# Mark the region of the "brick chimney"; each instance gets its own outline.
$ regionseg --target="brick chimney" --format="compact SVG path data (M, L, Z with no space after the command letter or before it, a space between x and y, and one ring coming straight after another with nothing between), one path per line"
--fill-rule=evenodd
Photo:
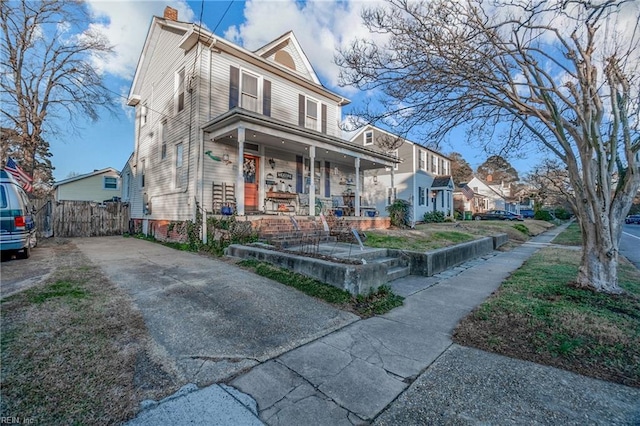
M493 180L493 176L491 175L487 175L486 177L486 181L488 182L492 182Z
M178 19L178 13L177 9L175 9L169 6L166 6L164 10L164 18L168 20L177 21Z

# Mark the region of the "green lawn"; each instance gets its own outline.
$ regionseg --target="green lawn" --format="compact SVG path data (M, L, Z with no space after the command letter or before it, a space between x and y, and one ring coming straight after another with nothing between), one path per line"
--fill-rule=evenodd
M640 272L631 263L621 263L619 270L619 283L628 293L621 295L606 295L574 287L570 284L576 277L581 253L571 250L548 248L538 252L504 282L498 291L459 324L454 334L454 340L458 343L500 353L508 356L554 366L589 376L633 386L640 386Z
M576 222L571 224L561 233L553 240L553 243L562 245L579 246L581 245L582 241L581 231L580 228Z

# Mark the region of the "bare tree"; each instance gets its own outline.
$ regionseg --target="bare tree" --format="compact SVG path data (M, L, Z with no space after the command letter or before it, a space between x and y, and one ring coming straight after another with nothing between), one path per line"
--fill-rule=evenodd
M52 180L49 145L44 136L59 131L70 133L78 115L85 115L93 120L97 120L100 109L113 109L113 98L103 82L100 72L92 67L92 59L111 53L111 47L104 36L88 25L90 21L84 2L77 0L44 0L28 1L0 1L0 25L2 29L0 91L2 96L1 119L2 126L15 132L12 145L15 152L20 152L21 166L24 170L42 183L49 184ZM53 119L58 119L57 123L72 124L61 129L56 126Z
M570 199L575 198L566 167L557 160L545 160L534 168L532 172L527 175L526 180L529 188L533 189L534 199L538 206L548 205L551 206L560 206L565 207L570 204Z
M463 123L475 130L477 139L487 131L492 137L483 139L513 150L525 143L535 142L565 165L573 191L571 202L583 235L583 252L577 280L579 286L612 293L621 292L617 279L618 251L622 221L640 185L640 170L634 155L640 148L638 99L640 15L638 2L622 0L594 1L572 0L541 2L530 0L513 0L509 2L434 0L428 1L388 0L386 6L368 8L362 13L363 21L376 38L357 40L337 54L343 83L382 94L380 111L365 111L365 120L370 121L392 116L404 127L425 126L436 139Z

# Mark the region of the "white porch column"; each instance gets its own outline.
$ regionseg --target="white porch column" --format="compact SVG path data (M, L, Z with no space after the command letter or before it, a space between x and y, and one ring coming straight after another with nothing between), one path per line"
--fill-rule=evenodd
M245 212L244 197L245 191L244 176L243 172L244 156L245 128L240 126L238 129L238 153L237 176L236 206L238 215L244 216Z
M394 200L395 202L394 189L394 165L392 165L390 169L390 185L391 189L390 204L393 204Z
M361 192L360 183L360 158L356 156L355 161L355 170L356 182L355 195L354 202L355 216L360 216L360 190Z
M316 146L309 146L310 166L310 174L309 197L309 216L315 216L315 164Z

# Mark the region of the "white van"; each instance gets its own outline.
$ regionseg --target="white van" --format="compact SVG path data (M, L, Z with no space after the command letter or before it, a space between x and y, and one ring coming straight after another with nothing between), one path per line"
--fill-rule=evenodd
M11 175L3 169L0 169L0 249L4 258L5 253L11 253L15 252L20 258L26 258L30 257L31 251L37 244L35 223L33 219L32 212L29 207L30 205L28 198L24 191Z

